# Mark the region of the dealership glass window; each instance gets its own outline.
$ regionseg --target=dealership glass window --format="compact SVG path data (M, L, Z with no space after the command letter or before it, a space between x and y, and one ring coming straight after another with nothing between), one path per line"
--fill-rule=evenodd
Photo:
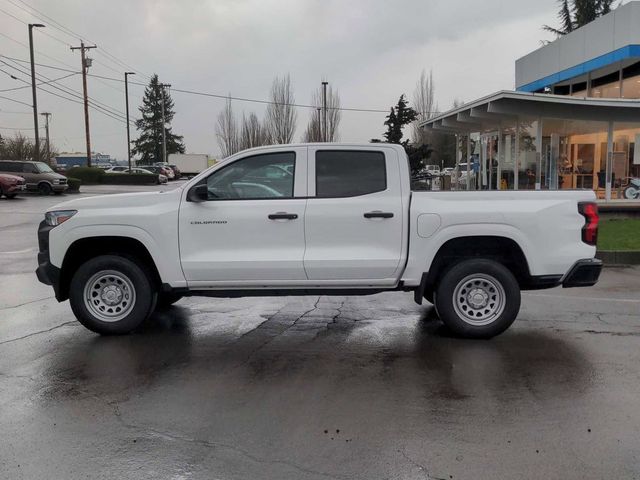
M640 122L626 123L614 122L613 141L612 166L612 198L620 198L627 199L624 194L625 189L632 178L640 178L640 151L636 147L640 141Z
M609 74L593 79L591 83L591 97L600 98L619 98L621 94L620 89L620 75L619 71L614 71Z
M640 99L640 61L623 69L623 76L622 97L630 99Z
M636 77L632 77L623 79L623 98L632 99L640 99L640 74Z
M513 190L515 183L516 137L516 126L515 121L502 127L502 141L500 155L500 190Z
M587 82L585 81L583 82L579 82L572 85L572 92L571 96L580 97L586 97L587 95Z
M550 189L595 188L604 188L604 174L606 167L606 157L608 122L544 118L542 122L542 155L546 162L542 162L545 168L543 185Z
M535 189L538 169L537 146L538 124L538 120L533 118L525 117L520 117L519 124L519 142L518 165L518 189L523 190L531 190Z

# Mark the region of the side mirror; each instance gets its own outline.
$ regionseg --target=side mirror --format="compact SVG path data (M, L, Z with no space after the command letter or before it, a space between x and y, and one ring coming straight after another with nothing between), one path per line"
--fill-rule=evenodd
M200 184L195 186L190 189L187 195L187 201L199 203L208 200L208 190L206 184Z

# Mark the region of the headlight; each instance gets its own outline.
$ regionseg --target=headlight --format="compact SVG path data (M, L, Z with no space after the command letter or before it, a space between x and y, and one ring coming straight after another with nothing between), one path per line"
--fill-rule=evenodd
M48 225L53 226L57 226L61 224L69 219L78 212L75 210L61 210L59 211L50 211L45 214L45 220Z

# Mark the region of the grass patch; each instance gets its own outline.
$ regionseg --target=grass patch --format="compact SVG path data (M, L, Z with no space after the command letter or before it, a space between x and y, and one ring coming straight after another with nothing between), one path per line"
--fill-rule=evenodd
M640 219L611 219L603 220L601 219L599 227L597 244L598 250L640 250Z

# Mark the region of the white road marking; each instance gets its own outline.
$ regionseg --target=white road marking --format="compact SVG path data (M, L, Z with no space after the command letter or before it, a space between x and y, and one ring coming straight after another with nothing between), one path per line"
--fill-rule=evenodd
M636 303L640 303L640 299L611 298L595 297L586 297L567 295L538 294L534 294L526 292L521 292L528 296L536 297L549 298L567 299L586 300L603 302L617 302Z
M15 251L10 251L0 252L0 254L12 255L13 254L20 254L32 252L38 250L35 248L29 248L27 249Z

